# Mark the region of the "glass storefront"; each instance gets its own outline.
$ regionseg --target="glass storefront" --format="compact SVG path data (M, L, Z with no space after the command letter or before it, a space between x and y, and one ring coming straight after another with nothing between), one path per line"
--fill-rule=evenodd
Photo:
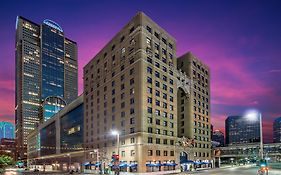
M55 122L53 122L47 126L40 131L40 148L41 156L49 155L51 154L55 154L56 152L56 129Z
M61 118L60 123L61 127L60 131L61 139L61 150L62 154L64 152L76 151L82 148L83 140L83 104L80 105L71 111L69 112Z

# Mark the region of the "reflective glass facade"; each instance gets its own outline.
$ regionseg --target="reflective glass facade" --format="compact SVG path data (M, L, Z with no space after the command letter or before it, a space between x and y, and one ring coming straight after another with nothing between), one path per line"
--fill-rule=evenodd
M48 25L44 24L43 24L41 28L42 32L42 43L41 41L42 47L42 98L43 100L48 97L51 96L55 96L64 97L64 38L63 33L58 30L56 30Z
M77 79L78 75L77 70L77 43L65 38L62 28L56 23L50 20L44 20L43 24L39 25L25 18L18 16L16 22L16 100L15 104L16 114L15 120L16 126L16 138L18 146L19 157L26 158L26 147L28 134L40 123L51 117L54 113L60 110L57 105L51 106L53 104L42 105L48 97L59 97L63 99L68 103L77 98L78 90L77 85L78 87ZM44 118L44 113L47 116Z
M225 123L226 141L227 146L228 145L235 144L248 143L259 142L260 140L260 122L258 118L254 121L251 121L246 118L247 117L241 116L230 116L226 119Z
M58 112L64 107L66 106L66 103L62 98L56 97L49 96L51 97L47 97L45 101L43 103L43 113L44 121L47 121L49 119Z
M40 61L41 63L40 53L41 55L40 42L40 26L22 17L17 17L16 30L16 85L15 89L16 89L15 109L16 114L15 118L16 130L16 138L18 155L17 156L22 158L26 157L25 145L27 144L27 136L34 128L39 122L39 109L41 101L40 92L41 66Z
M15 128L14 124L13 124L9 122L0 122L0 141L3 137L4 138L14 139L15 137L15 133L14 135L15 129Z
M52 123L47 126L48 127L43 128L40 132L40 142L41 146L40 153L41 156L52 154L55 154L56 152L56 127L55 122Z
M225 143L224 139L224 135L221 131L217 130L216 129L213 133L212 137L212 141L218 142L220 144L217 146L224 146L225 144L223 143Z
M281 143L281 117L280 117L276 119L275 119L273 123L273 142L276 143Z
M80 149L82 148L83 140L83 104L80 105L62 117L60 121L60 134L61 138L60 140L61 148L61 152L68 152L71 150Z
M78 73L77 54L77 46L76 42L72 41L69 39L65 38L65 63L64 61L65 67L65 80L64 99L65 99L67 103L69 103L75 99L78 95L78 79L77 75Z

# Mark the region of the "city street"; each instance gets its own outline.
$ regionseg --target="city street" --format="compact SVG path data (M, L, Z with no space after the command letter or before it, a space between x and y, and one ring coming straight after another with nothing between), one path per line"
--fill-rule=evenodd
M179 174L184 174L188 175L190 174L207 175L257 175L258 167L249 166L247 167L241 167L223 168L219 169L205 170L192 173L181 173ZM271 175L279 175L281 174L281 170L270 170L268 174Z
M258 169L257 167L253 167L249 166L247 167L239 167L223 168L219 169L205 170L189 173L179 173L177 174L184 175L190 175L194 174L203 175L257 175L257 171ZM47 172L45 173L39 172L33 173L35 172L28 172L22 173L24 172L17 172L12 171L4 173L4 175L23 175L34 174L38 175L43 174L55 175L60 174L69 174L67 173L55 173ZM281 170L270 170L268 174L271 175L279 175L281 174ZM148 173L157 175L156 171L155 173ZM121 175L123 174L122 172ZM146 174L148 174L147 172Z

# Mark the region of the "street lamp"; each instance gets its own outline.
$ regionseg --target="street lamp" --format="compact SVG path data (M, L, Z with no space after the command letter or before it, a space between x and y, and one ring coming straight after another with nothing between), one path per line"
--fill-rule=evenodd
M67 156L69 157L69 167L68 165L69 169L68 167L69 171L71 171L71 156L68 152Z
M263 136L262 121L262 114L259 112L255 110L251 110L247 111L245 116L248 120L252 121L256 121L259 120L260 130L260 156L262 160L264 156L263 155Z
M119 135L120 135L118 131L114 130L111 132L112 135L116 135L117 137L117 155L119 155Z

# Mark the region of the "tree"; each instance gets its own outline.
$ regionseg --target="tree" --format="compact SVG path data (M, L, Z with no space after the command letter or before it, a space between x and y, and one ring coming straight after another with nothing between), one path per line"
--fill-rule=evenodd
M0 168L4 168L10 165L13 165L14 163L14 161L12 157L5 155L0 155Z

